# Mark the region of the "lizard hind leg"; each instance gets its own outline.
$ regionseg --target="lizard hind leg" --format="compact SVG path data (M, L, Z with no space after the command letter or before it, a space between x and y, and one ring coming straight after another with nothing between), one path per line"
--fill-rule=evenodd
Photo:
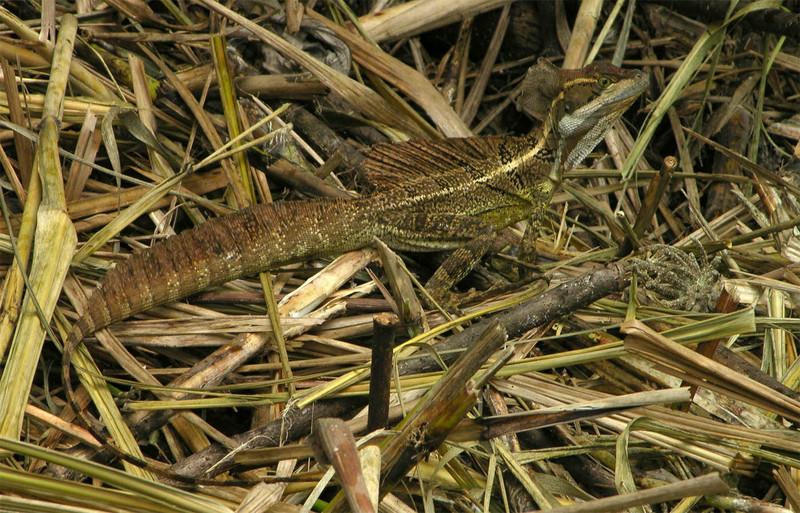
M435 299L441 299L451 307L458 298L450 292L453 286L460 282L475 266L490 248L493 238L493 233L477 236L453 251L434 273L424 286Z
M519 245L518 257L519 261L526 265L520 266L520 277L529 280L540 276L532 267L537 258L537 252L536 243L538 239L538 232L544 218L545 213L544 208L534 210L528 220L527 225Z
M449 291L452 287L463 279L489 250L495 234L495 228L492 223L478 217L450 214L418 214L401 219L386 219L383 237L390 246L396 249L415 251L437 251L455 248L451 255L445 260L426 283L425 287L435 300L440 300L449 307L453 307L454 297Z

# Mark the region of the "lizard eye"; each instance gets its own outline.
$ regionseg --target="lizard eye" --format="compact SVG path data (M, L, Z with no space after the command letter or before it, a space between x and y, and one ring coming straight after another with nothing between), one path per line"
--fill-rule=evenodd
M564 110L566 114L570 114L573 112L574 108L574 106L572 102L570 101L566 101L564 105Z
M612 80L609 78L605 76L600 76L597 80L597 84L603 89L607 88L612 84Z

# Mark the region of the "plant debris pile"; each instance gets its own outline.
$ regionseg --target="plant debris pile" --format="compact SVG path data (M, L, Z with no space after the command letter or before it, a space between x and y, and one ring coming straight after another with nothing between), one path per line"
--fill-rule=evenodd
M561 2L334 0L13 2L0 4L0 158L3 191L0 268L0 511L310 511L389 511L657 510L800 511L800 342L800 47L798 2ZM542 122L525 114L523 80L541 57L569 70L598 60L645 71L650 85L583 163L565 175L538 230L534 265L519 257L525 221L499 231L487 256L452 292L462 303L436 309L421 287L447 255L393 251L379 242L357 251L271 269L138 314L87 337L70 366L79 416L68 403L60 374L62 342L84 310L87 297L110 268L158 241L254 204L324 198L347 200L399 185L404 172L382 175L364 161L375 144L530 133Z

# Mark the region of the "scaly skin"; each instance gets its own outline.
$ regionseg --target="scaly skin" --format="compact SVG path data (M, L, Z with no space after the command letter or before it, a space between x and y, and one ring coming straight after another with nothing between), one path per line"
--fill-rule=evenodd
M68 401L99 441L104 438L75 403L70 373L71 356L84 337L112 323L161 304L174 301L228 281L292 263L362 248L378 237L394 249L418 251L456 250L425 285L436 296L442 297L451 286L463 278L488 249L495 231L521 220L530 219L529 226L536 226L564 172L578 165L649 83L642 72L623 70L607 64L596 64L580 70L559 70L541 59L526 81L519 106L542 121L541 128L523 137L494 136L376 145L366 162L367 174L380 177L375 194L356 200L313 200L260 205L214 220L153 245L148 251L136 253L110 271L90 297L86 311L70 332L63 350L62 375ZM107 444L116 454L142 467L149 465Z

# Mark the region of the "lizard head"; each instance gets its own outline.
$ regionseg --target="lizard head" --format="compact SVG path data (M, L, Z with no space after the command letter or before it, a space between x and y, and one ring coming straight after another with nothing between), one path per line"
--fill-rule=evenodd
M559 173L574 168L594 148L612 125L648 86L649 80L646 74L638 70L626 70L607 63L595 63L578 70L562 70L541 58L535 67L531 68L522 85L517 101L517 107L543 122L543 134L553 142L560 157Z

